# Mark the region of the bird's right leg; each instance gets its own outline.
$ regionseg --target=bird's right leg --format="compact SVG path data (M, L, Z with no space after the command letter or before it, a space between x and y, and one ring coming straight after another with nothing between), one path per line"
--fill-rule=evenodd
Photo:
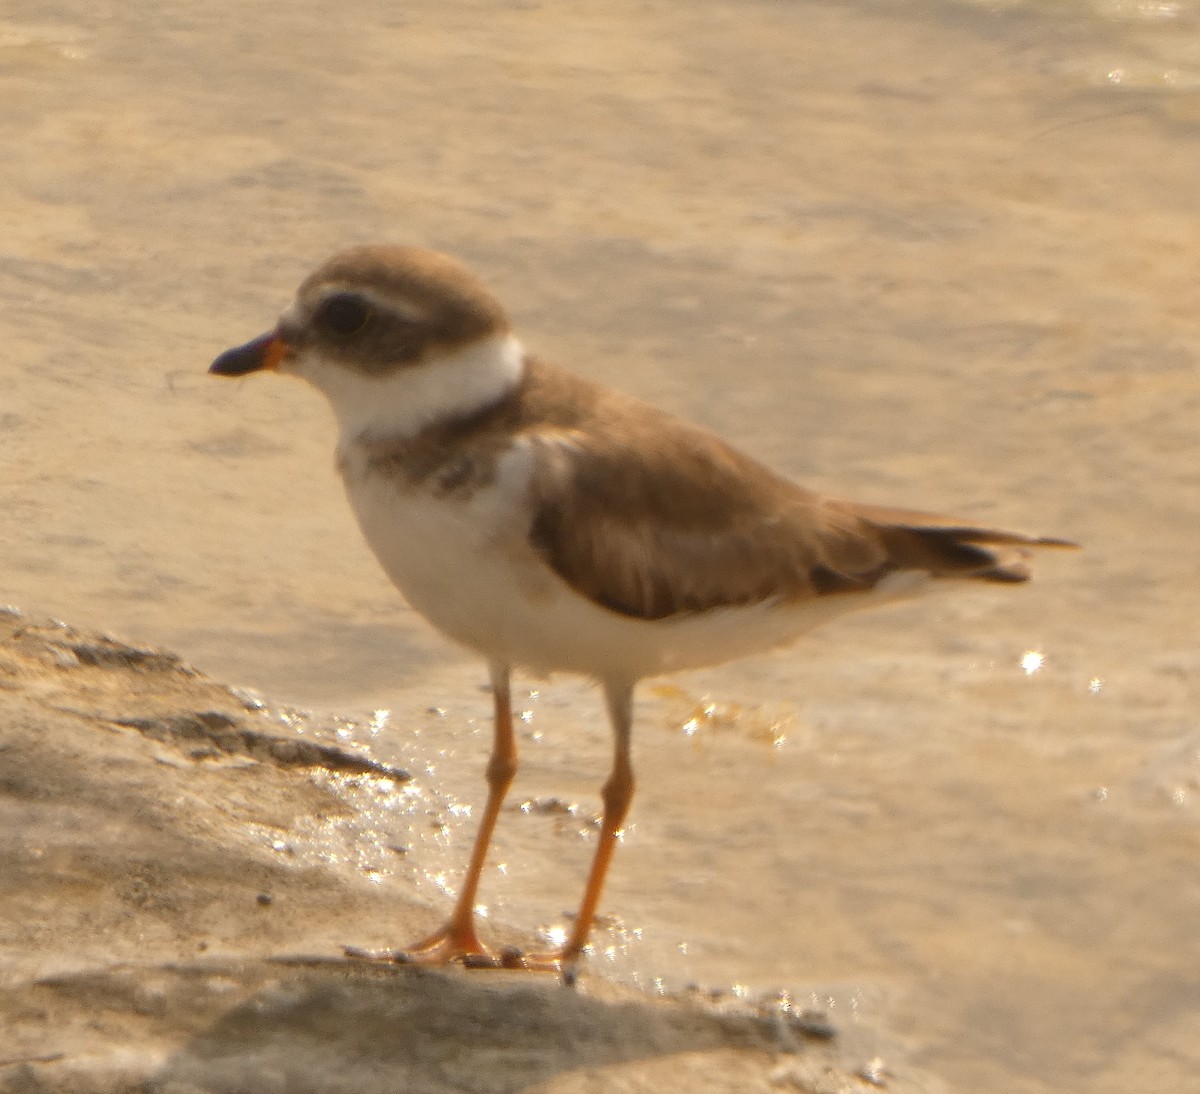
M518 766L516 742L513 729L510 684L511 671L508 665L494 662L489 665L494 699L494 743L486 773L488 788L488 796L462 886L449 920L433 934L403 949L391 951L366 951L355 948L345 949L349 956L430 966L458 960L475 967L499 967L503 961L481 944L476 931L476 897L488 850L501 808Z

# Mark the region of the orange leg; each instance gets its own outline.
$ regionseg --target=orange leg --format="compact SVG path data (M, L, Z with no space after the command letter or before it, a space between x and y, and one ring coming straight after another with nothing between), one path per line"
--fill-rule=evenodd
M458 960L480 967L500 966L502 960L491 954L478 938L475 926L476 897L489 846L503 802L517 770L517 751L512 722L509 666L493 662L490 668L494 699L494 745L487 769L488 797L463 883L450 918L442 928L426 938L402 950L378 952L347 948L347 955L424 965L439 965Z
M571 933L561 950L543 954L532 954L517 958L509 957L506 963L519 967L561 972L568 984L574 981L576 965L588 941L607 874L634 793L634 780L630 755L633 688L631 684L605 684L605 697L614 734L614 759L611 773L602 790L603 812L602 827L589 875Z

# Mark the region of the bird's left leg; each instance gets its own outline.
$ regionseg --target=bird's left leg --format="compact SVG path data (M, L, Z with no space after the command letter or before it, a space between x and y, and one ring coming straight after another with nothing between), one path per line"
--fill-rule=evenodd
M601 831L588 878L571 933L560 950L543 953L506 957L506 963L517 967L560 972L567 983L574 982L577 964L589 938L608 870L632 800L635 785L631 760L631 739L633 684L625 682L605 684L605 698L614 735L614 757L611 772L602 790L603 814Z

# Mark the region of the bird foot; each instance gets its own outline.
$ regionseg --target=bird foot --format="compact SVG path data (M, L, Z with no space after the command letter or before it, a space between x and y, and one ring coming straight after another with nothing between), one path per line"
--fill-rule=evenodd
M564 950L535 953L525 953L514 947L508 947L501 953L502 968L551 973L560 976L564 986L575 987L578 976L581 956L581 951L574 951L569 954Z
M394 950L371 950L350 946L343 947L347 957L383 962L430 967L442 966L454 962L479 968L501 967L500 958L493 954L479 940L472 925L462 926L450 923L430 936L408 947Z
M470 969L498 969L553 973L562 977L564 984L573 987L577 976L578 954L567 958L562 951L525 953L515 946L506 946L497 953L490 950L480 942L472 929L458 930L448 925L422 941L403 949L372 950L351 946L344 947L343 952L350 958L380 962L427 967L435 967L457 962Z

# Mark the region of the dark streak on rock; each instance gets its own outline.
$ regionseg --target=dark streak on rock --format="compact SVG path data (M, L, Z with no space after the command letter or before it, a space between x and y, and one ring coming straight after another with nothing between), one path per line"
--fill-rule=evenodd
M280 737L240 726L234 717L219 711L201 711L155 718L112 719L114 724L135 729L153 739L177 745L203 743L224 754L245 756L282 767L307 767L352 774L370 774L407 782L411 777L407 771L331 746L310 741Z

